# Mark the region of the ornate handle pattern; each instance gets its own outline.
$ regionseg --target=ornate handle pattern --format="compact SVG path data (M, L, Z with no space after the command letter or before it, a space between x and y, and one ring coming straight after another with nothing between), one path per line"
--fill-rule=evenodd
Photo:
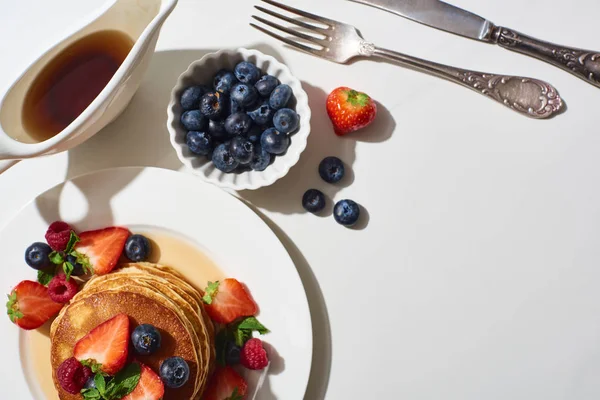
M539 40L504 27L495 27L491 35L492 40L501 46L507 49L540 59L565 70L593 85L600 87L600 53L592 51L562 46Z
M444 78L473 90L506 106L517 112L530 117L540 119L548 118L562 111L564 104L556 89L548 83L537 79L490 74L466 70L431 62L396 52L374 47L372 55L387 58L437 76Z

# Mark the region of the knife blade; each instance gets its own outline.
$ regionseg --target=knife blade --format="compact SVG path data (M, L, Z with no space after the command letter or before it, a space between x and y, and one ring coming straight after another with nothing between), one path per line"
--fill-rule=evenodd
M564 70L592 85L600 87L600 52L573 47L560 45L537 39L506 27L498 26L478 15L439 0L349 0L355 2L378 8L435 28L476 40L494 44L515 52L539 59Z
M478 40L489 41L494 24L487 20L477 15L447 3L437 0L349 0L359 3L378 8L401 16L426 25L452 33Z

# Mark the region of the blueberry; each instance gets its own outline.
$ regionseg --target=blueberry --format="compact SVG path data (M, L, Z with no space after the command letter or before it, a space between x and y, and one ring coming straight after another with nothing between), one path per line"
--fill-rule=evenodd
M344 176L345 170L343 163L339 158L330 156L323 159L319 165L318 172L319 170L319 174L323 180L329 183L336 183L340 181Z
M335 204L333 212L334 217L336 221L340 224L347 226L351 226L355 224L358 220L360 215L360 209L357 203L351 200L341 200Z
M235 365L240 363L241 349L241 348L231 341L227 341L225 345L225 361L227 365Z
M135 262L146 261L149 257L151 249L151 245L149 241L144 235L135 234L130 236L127 240L125 244L125 254L128 259Z
M265 125L270 123L273 119L274 110L270 108L267 102L265 102L252 110L247 112L247 113L254 122L259 125Z
M275 128L279 131L283 133L290 133L294 131L298 128L299 123L299 119L298 114L294 111L288 108L283 108L276 112L273 118L273 123Z
M186 361L180 357L171 357L164 360L160 367L160 377L165 385L170 388L180 388L188 381L190 373L189 367Z
M252 160L249 165L253 170L257 171L261 171L265 170L271 161L271 154L264 149L259 143L255 147L254 155Z
M52 267L52 264L49 258L50 253L52 253L52 250L48 244L40 242L36 242L31 245L26 249L25 256L25 260L28 265L32 268L39 270L43 270Z
M316 189L309 189L304 193L302 200L302 204L304 209L312 213L316 213L322 210L325 206L325 198L324 194L320 191Z
M251 162L253 158L254 154L254 145L246 138L242 136L236 136L231 140L230 147L230 151L234 159L241 164L247 164Z
M202 98L200 102L200 112L208 118L212 120L216 120L220 119L225 113L229 105L229 101L228 96L219 92L210 92L205 94ZM203 130L201 129L187 129L190 130Z
M231 136L238 135L244 135L248 133L250 129L252 124L252 120L247 114L243 113L236 113L230 115L225 121L225 129L227 133Z
M269 98L269 104L273 109L277 110L286 107L286 106L290 100L293 93L291 87L285 84L281 84L274 89Z
M189 131L194 130L198 131L203 130L206 126L207 121L204 115L198 110L189 110L191 111L186 111L182 114L181 118L181 122L185 129Z
M200 102L201 97L211 89L203 85L197 86L191 86L185 89L182 93L180 97L180 103L183 109L186 110L198 109Z
M260 139L262 134L264 131L264 129L257 125L252 125L251 129L250 130L247 134L246 136L249 141L256 145L260 143Z
M222 141L227 140L229 136L225 129L225 121L209 120L208 132L214 140L218 141Z
M255 89L256 88L260 96L267 98L272 92L279 84L279 80L275 77L270 75L263 75L260 79L255 85Z
M85 274L85 269L84 269L82 264L77 262L77 257L74 256L69 254L66 258L66 261L70 263L73 267L73 271L72 271L71 275L76 276L81 276Z
M225 142L216 147L214 151L213 150L212 160L216 168L222 171L227 173L231 172L237 168L240 163L234 159L229 149L230 147L230 142Z
M209 134L205 132L193 131L189 131L186 136L186 143L190 151L195 154L202 155L208 155L212 150L212 138Z
M137 354L142 355L149 355L154 353L161 347L161 335L157 328L150 324L143 324L136 327L131 334L131 341Z
M253 104L258 100L258 94L255 88L249 84L243 83L237 83L232 87L230 94L231 98L235 100L240 106L245 107L251 106Z
M232 114L242 112L244 112L244 108L241 106L240 106L238 102L232 98L230 98L230 104L229 113Z
M95 379L95 375L92 374L88 379L84 385L84 388L87 389L96 389Z
M289 139L286 134L282 133L278 131L274 128L269 128L262 133L261 140L261 145L263 149L272 154L281 154L285 152L289 146Z
M253 85L259 80L261 73L259 69L253 64L249 62L243 61L235 66L234 71L236 77L240 82L249 84Z
M215 76L213 80L213 86L215 91L223 93L229 93L229 92L234 84L238 82L233 72L226 70L220 70Z

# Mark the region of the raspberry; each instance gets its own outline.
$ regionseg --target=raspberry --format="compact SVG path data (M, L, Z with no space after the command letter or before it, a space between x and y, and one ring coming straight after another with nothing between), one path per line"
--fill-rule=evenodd
M265 349L263 348L261 340L257 338L252 339L248 340L242 349L240 363L245 367L252 370L260 370L264 368L268 365L269 361Z
M66 280L66 276L64 274L60 274L51 279L48 285L48 293L50 297L54 302L61 303L66 303L73 298L78 291L78 286L76 282L72 279Z
M45 239L52 249L56 251L64 251L68 243L70 237L70 233L72 229L67 223L60 221L56 221L51 224L48 229L45 235Z
M60 385L66 392L73 394L79 394L84 385L92 375L90 368L83 366L78 360L72 357L63 361L57 370L56 375Z

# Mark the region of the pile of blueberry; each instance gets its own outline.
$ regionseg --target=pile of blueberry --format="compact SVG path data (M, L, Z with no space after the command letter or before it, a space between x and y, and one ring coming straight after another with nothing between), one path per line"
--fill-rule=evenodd
M358 204L352 200L346 199L338 201L334 206L333 215L335 220L340 224L346 226L352 226L356 224L360 216L360 208ZM330 156L323 159L319 165L318 171L320 176L325 182L333 184L340 182L344 176L345 170L343 162L337 157ZM325 194L317 189L309 189L304 194L302 200L302 204L305 210L315 214L319 213L325 208L326 202Z
M293 95L292 89L287 84L281 84L275 76L265 75L252 63L244 61L236 65L233 71L221 70L213 77L212 88L202 84L188 87L181 93L180 104L184 111L181 117L181 123L188 132L186 136L186 144L192 153L210 158L218 170L228 173L238 170L265 170L275 156L284 154L290 145L289 135L296 131L299 125L299 117L295 111L288 107Z

